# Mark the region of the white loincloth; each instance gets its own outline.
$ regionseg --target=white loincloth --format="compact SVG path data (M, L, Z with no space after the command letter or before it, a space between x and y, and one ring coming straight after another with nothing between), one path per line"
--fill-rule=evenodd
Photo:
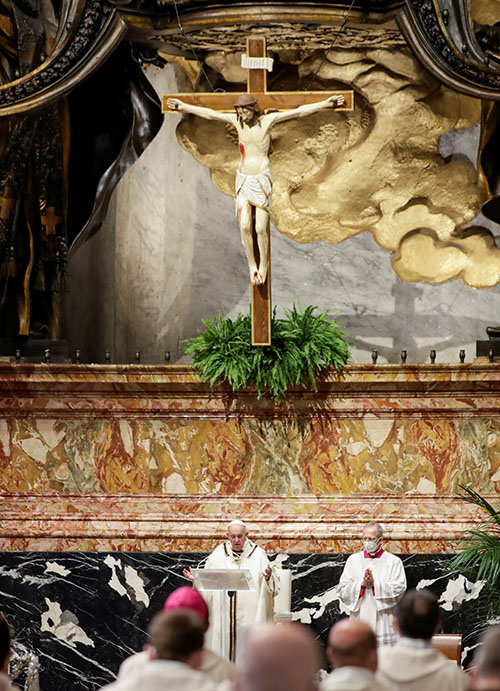
M248 202L252 205L268 212L270 211L272 192L272 178L270 169L256 175L250 175L242 173L238 170L236 172L236 184L235 188L236 194L236 213Z

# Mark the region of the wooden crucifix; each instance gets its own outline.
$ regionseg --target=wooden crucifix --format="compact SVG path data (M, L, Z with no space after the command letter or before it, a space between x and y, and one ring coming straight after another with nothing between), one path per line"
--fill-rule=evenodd
M266 84L266 47L264 38L247 38L247 52L241 63L249 69L246 93L188 93L163 95L162 108L164 112L180 111L231 124L236 128L239 140L240 160L236 174L236 205L242 240L248 260L252 287L252 345L269 345L271 341L270 221L270 211L272 179L269 167L270 130L274 124L290 119L305 116L326 108L353 109L353 91L331 92L322 91L302 92L267 92Z

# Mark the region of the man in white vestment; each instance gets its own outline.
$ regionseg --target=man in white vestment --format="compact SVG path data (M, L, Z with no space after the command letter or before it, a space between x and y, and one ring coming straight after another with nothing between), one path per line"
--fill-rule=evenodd
M233 686L233 691L317 691L316 679L320 664L318 647L310 630L306 626L295 623L276 624L269 622L253 625L247 632L238 655L236 667L236 676Z
M203 622L205 633L209 625L209 614L207 605L202 596L195 588L188 586L183 586L173 591L167 598L164 604L164 611L172 611L182 609L190 610L199 616ZM223 658L204 646L199 671L216 683L234 678L234 666L230 661ZM143 650L128 657L122 664L118 672L118 679L124 679L139 672L150 659L150 646L146 645Z
M357 618L369 625L376 634L378 645L394 645L398 639L393 627L393 615L396 605L406 590L406 578L403 564L400 558L391 554L383 549L383 528L375 522L368 522L363 529L364 550L350 556L347 560L336 591L343 609L353 618Z
M377 666L377 640L375 634L368 624L356 619L342 619L331 627L329 634L326 655L332 667L332 671L321 683L320 691L381 691L385 688L376 682L375 673Z
M395 627L401 636L394 647L386 646L379 649L379 661L376 678L391 691L464 691L468 688L469 682L467 675L460 670L455 661L449 660L432 645L432 637L441 627L440 611L437 597L432 592L425 590L409 590L396 607Z
M228 541L218 546L208 558L205 564L205 569L249 569L256 590L247 592L243 591L228 593L227 621L220 621L221 601L222 596L219 592L203 591L210 611L210 626L207 633L206 641L207 647L219 654L223 651L223 636L226 640L225 649L229 652L229 660L235 660L239 640L244 629L252 624L268 620L273 618L273 603L275 595L279 592L278 578L274 575L265 551L248 538L246 525L240 520L234 520L228 526ZM191 569L182 571L187 578L193 579Z
M200 617L192 611L181 609L159 613L153 618L149 631L151 638L150 659L134 671L103 688L107 691L177 691L216 691L222 688L199 671L203 656L204 624Z
M482 638L474 656L474 660L471 672L473 691L500 691L500 625L490 627Z

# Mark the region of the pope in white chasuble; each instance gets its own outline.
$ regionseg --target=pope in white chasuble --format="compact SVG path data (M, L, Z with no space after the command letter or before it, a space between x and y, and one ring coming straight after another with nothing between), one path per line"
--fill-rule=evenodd
M228 601L226 621L221 621L221 593L209 591L202 593L210 609L210 624L205 640L206 647L221 655L225 646L231 660L235 660L239 643L245 629L255 623L273 619L274 596L279 592L279 580L273 571L265 551L248 538L245 523L236 519L228 525L228 541L220 545L210 554L205 564L205 569L249 569L256 590L235 592L230 596L226 595ZM191 572L184 570L184 576L192 578Z

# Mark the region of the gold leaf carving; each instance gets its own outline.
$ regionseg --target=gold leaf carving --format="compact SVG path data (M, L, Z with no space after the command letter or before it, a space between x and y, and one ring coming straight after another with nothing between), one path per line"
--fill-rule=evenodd
M272 219L280 232L301 243L319 242L338 243L362 232L371 232L380 246L392 253L392 267L403 280L439 283L460 277L468 285L478 288L492 286L500 281L500 253L490 232L483 228L464 229L477 215L484 198L480 188L474 163L464 156L445 160L439 153L439 138L450 131L471 128L480 120L480 102L442 87L423 69L406 48L394 47L387 49L370 44L363 48L316 51L302 58L298 65L288 67L301 81L315 83L309 88L350 89L355 90L355 110L351 112L323 112L276 126L272 132L271 169L274 177ZM233 135L220 124L189 117L179 124L178 137L182 146L210 169L213 182L220 191L232 196L238 154ZM212 67L234 76L237 72L234 56L227 56L228 66L226 70L222 52L210 60Z

